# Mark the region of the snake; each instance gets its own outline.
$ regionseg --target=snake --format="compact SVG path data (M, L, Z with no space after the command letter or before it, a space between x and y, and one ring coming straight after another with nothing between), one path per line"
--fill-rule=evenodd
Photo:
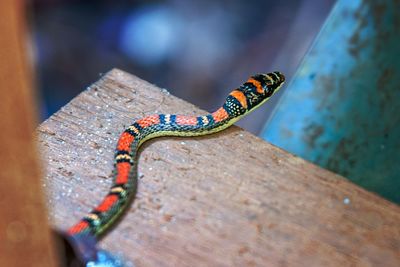
M90 236L96 238L101 237L105 231L109 229L124 212L136 193L137 187L137 161L138 151L141 145L148 140L156 137L173 136L196 136L207 135L221 131L229 127L242 118L259 107L264 103L276 92L281 88L285 80L285 76L280 72L276 71L265 74L257 74L252 76L244 83L229 94L222 106L214 112L201 116L178 115L168 114L156 114L147 116L136 121L124 130L118 139L114 160L113 183L108 193L103 199L101 203L79 221L67 230L67 234L74 237L79 236Z

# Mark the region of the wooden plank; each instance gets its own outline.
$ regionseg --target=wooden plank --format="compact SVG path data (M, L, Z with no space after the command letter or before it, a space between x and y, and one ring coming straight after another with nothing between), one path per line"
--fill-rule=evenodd
M232 127L224 132L204 137L192 138L162 138L149 142L140 152L138 172L140 177L137 197L122 220L100 243L102 247L115 253L121 253L137 266L400 266L400 211L399 207L354 185L343 178L320 168L267 143L237 127ZM68 228L102 199L110 185L114 150L118 137L125 127L141 117L155 113L190 114L205 114L201 110L140 79L119 70L113 70L78 96L39 127L39 140L44 163L47 167L46 185L54 225L62 229Z
M52 251L53 245L50 241L50 234L45 209L42 186L37 160L33 134L36 120L33 103L31 76L26 57L26 47L23 6L20 1L9 0L0 2L0 79L1 83L0 90L0 122L1 126L0 137L0 266L55 266Z

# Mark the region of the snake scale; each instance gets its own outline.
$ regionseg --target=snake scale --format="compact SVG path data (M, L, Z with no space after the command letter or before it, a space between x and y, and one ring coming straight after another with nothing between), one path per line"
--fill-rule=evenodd
M113 183L111 189L101 203L77 223L69 229L67 233L72 236L82 236L89 235L95 237L101 236L115 221L123 212L136 192L137 178L136 158L139 147L146 141L154 137L169 136L195 136L206 135L220 131L230 126L244 116L248 114L264 103L282 86L285 80L284 75L279 72L272 72L267 74L257 74L251 77L243 84L229 94L223 106L214 112L203 116L194 116L163 114L151 115L136 121L125 130L121 135L118 142L115 155L115 166L113 174Z

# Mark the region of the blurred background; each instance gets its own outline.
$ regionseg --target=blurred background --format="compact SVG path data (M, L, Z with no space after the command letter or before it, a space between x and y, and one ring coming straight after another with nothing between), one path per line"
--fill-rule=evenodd
M169 91L173 94L211 112L221 106L227 94L253 74L278 70L284 73L287 79L286 86L265 105L237 124L243 128L288 151L345 177L357 184L390 200L400 204L400 115L400 44L400 18L396 12L400 7L399 0L299 0L283 1L261 0L247 1L241 0L193 1L177 0L164 1L58 0L30 0L30 22L32 45L32 58L36 65L37 81L41 100L41 119L44 120L112 68L120 68Z
M206 110L211 111L219 107L229 92L238 86L252 74L277 70L284 72L289 80L320 29L335 1L331 0L309 0L283 1L261 0L247 1L241 0L195 1L177 0L164 1L58 0L31 0L31 27L33 46L33 56L36 67L38 86L42 100L41 119L46 119L111 68L119 68L168 90L174 95L184 99ZM267 105L238 124L257 135L260 131L278 97Z

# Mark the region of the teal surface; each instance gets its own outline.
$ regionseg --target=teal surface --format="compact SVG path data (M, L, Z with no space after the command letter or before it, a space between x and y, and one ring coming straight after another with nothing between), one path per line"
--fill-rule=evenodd
M339 0L332 11L316 40L289 84L276 109L261 134L266 140L319 165L342 175L368 190L373 191L394 202L400 203L400 1L396 0Z

